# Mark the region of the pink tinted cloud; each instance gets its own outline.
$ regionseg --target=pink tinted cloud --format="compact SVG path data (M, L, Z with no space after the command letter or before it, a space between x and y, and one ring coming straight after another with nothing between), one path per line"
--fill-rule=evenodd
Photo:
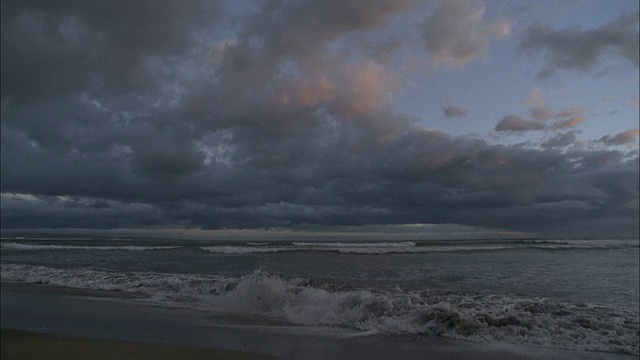
M485 54L488 46L493 40L506 37L510 34L513 23L505 19L491 20L485 20L485 7L481 2L473 0L450 0L439 2L434 12L425 21L423 36L425 48L429 54L433 66L443 65L461 68L479 56Z
M633 144L636 140L640 134L640 129L632 129L617 134L614 136L606 135L597 141L608 145L624 145Z

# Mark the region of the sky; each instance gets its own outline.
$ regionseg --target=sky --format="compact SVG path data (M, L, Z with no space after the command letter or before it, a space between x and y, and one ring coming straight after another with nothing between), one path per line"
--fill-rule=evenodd
M639 17L637 1L328 0L262 1L84 0L19 1L1 0L1 230L81 229L85 231L146 231L217 238L291 238L318 237L396 239L527 237L546 238L637 237L639 226L638 145L639 90Z

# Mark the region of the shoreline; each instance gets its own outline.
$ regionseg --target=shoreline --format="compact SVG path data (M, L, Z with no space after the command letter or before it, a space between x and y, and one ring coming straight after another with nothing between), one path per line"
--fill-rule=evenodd
M173 358L198 359L270 359L336 360L345 358L358 359L432 359L485 360L498 358L514 360L553 359L621 360L634 358L627 355L606 353L577 352L568 350L526 347L505 343L475 343L430 337L419 338L413 337L363 336L346 338L337 336L305 334L287 327L269 326L242 326L209 316L205 312L144 303L144 299L138 299L116 291L76 289L52 285L2 281L2 314L1 318L2 358L52 359L89 358L98 351L108 351L101 359L142 359L157 358L161 360ZM161 357L160 351L175 355Z
M141 299L148 298L148 296L141 293L127 292L116 290L106 290L94 289L78 288L67 286L39 283L31 283L19 281L12 281L2 280L0 283L3 291L7 291L23 293L45 294L54 294L73 295L104 298L127 299Z

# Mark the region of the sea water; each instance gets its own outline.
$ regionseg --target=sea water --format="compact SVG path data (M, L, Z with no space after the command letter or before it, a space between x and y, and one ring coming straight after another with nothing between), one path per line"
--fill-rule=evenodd
M106 290L134 294L137 302L192 308L240 326L260 326L274 331L309 332L346 336L404 336L411 339L446 338L482 343L499 342L543 348L639 355L639 240L495 240L407 242L244 242L171 241L167 240L28 239L4 238L2 243L2 280L57 285L82 289Z

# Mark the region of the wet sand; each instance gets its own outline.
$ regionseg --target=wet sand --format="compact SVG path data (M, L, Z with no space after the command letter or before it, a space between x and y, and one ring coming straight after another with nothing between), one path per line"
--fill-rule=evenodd
M98 359L105 360L126 359L130 360L149 359L165 360L174 359L196 360L205 359L253 360L274 359L268 356L237 351L179 345L158 344L101 340L43 334L18 330L2 329L0 333L1 339L0 358L5 359L48 359L52 360L61 359Z

